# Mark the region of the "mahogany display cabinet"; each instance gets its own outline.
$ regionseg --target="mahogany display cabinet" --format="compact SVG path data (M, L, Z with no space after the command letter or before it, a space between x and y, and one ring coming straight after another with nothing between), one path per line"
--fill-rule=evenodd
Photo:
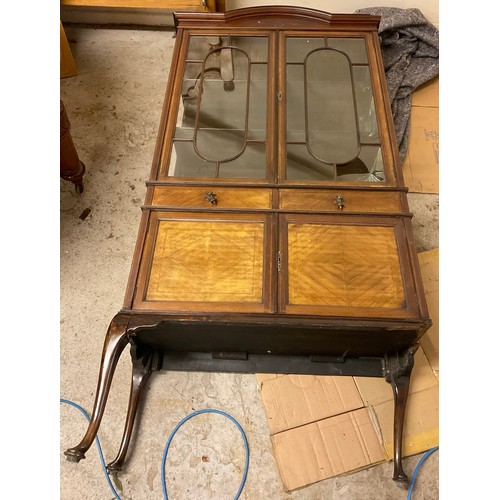
M128 448L141 391L151 372L157 369L253 373L259 372L384 377L393 387L395 402L394 427L394 480L407 481L402 465L402 436L409 381L418 340L431 325L426 306L386 85L377 30L381 18L365 15L337 15L299 7L254 7L222 13L176 13L175 19L177 35L155 153L123 307L112 320L105 339L93 413L82 443L64 452L70 461L79 461L93 442L102 418L116 364L125 346L131 344L132 384L124 433L118 455L108 466L109 471L121 470Z

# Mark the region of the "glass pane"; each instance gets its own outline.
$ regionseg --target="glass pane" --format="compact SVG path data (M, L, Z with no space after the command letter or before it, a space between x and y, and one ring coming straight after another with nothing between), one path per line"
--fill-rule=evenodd
M328 46L346 53L349 58L353 64L360 64L368 62L367 55L366 46L364 38L344 38L337 37L333 38L328 38Z
M204 60L208 53L212 50L230 46L239 48L245 51L252 62L267 62L268 58L268 39L264 36L259 37L255 36L251 37L247 36L235 36L224 35L220 36L191 36L187 59L200 61Z
M208 161L228 161L232 158L240 155L245 150L245 138L243 130L233 129L215 129L205 128L198 130L195 143L195 149L198 155Z
M252 62L267 62L268 58L268 41L267 37L241 37L231 36L230 41L230 46L237 47L245 51Z
M248 140L266 140L267 106L267 64L251 64L250 96L250 100L248 124Z
M172 157L167 175L184 176L251 177L251 171L259 178L265 177L267 169L266 163L268 82L268 37L264 36L191 36L181 89L181 97L178 110ZM255 150L264 150L255 164ZM185 166L180 164L184 159L190 163ZM246 155L246 150L251 144L255 144ZM244 168L243 159L251 164ZM226 163L232 163L226 168L221 168ZM241 155L242 159L235 161Z
M181 97L177 118L175 136L177 138L193 138L197 104L200 90L199 86L202 69L202 63L187 63L182 84Z
M358 66L353 68L353 75L358 116L361 142L372 143L377 143L380 141L374 102L371 84L370 71L368 66Z
M226 35L221 36L191 36L190 39L187 60L192 60L203 61L208 54L211 50L219 48L224 45L227 46L230 38Z
M198 154L208 161L228 161L242 153L245 147L245 138L247 111L247 98L249 83L249 59L244 53L233 49L221 49L215 51L207 57L205 64L205 71L202 77L201 90L199 102L199 109L195 126L195 144ZM221 71L212 70L218 62Z
M255 179L260 178L265 178L266 168L266 146L263 142L262 144L248 144L243 154L234 160L220 165L219 178L251 178Z
M286 112L287 110L287 141L300 141L305 142L305 114L304 91L304 65L287 65Z
M348 162L357 156L359 145L358 141L357 124L349 61L345 55L335 50L323 49L312 52L307 58L305 62L307 106L307 116L306 137L311 152L315 158L328 164L340 164Z
M382 155L380 146L362 146L358 158L354 160L347 165L338 167L338 171L337 180L342 181L356 181L379 182L385 181L385 175Z
M331 165L327 165L314 159L308 151L305 144L289 144L287 147L287 180L334 180L334 167Z
M184 142L174 141L168 172L169 177L170 176L210 177L214 177L216 173L216 167L215 163L205 161L195 153L192 142Z
M287 38L286 45L286 63L304 63L306 57L311 51L318 48L325 47L325 40L322 38Z
M291 180L324 180L381 182L385 180L378 129L365 38L322 37L288 38L286 42L286 118L287 164L286 179Z

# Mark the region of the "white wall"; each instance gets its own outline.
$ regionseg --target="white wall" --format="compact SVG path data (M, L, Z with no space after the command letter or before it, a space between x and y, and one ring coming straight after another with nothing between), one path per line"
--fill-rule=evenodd
M226 10L231 10L239 8L264 5L291 5L312 8L322 10L333 13L352 13L357 9L371 7L387 7L410 8L418 8L429 21L438 27L439 21L439 10L438 8L439 0L381 0L377 1L371 0L303 0L299 1L293 0L284 1L262 0L226 0Z

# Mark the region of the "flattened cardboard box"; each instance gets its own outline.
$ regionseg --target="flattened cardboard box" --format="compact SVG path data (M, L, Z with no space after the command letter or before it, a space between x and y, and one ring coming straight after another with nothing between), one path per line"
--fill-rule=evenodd
M261 388L262 399L267 413L272 443L280 474L285 487L289 491L305 486L324 479L361 470L393 458L393 420L394 404L391 386L381 378L258 374L257 378ZM421 348L416 352L406 413L403 441L403 455L407 456L422 452L438 445L438 323L433 314L437 311L438 289L438 249L419 254L422 275L429 309L434 325L421 340Z
M372 414L368 408L361 408L282 432L276 434L271 437L281 475L286 489L289 491L330 477L365 468L373 464L383 462L385 458L383 449L380 444L380 438L372 421Z
M439 190L439 83L437 77L418 88L412 95L412 104L410 122L410 130L408 150L403 166L404 181L410 192L433 193L437 194Z

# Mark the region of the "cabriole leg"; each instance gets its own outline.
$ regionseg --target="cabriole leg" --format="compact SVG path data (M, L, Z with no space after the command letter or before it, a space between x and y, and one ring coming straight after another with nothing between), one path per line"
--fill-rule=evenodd
M122 352L128 342L127 331L129 316L118 314L113 319L110 325L106 336L102 354L100 370L93 411L87 431L81 442L76 447L68 449L64 453L69 461L78 462L85 457L85 453L90 447L96 436L103 415L113 376L117 363Z
M129 401L124 431L120 447L117 455L115 459L106 466L110 473L121 471L129 446L141 393L152 371L160 368L159 364L161 359L158 353L150 349L146 349L133 343L131 346L132 368L132 377Z
M411 372L414 364L414 355L419 346L417 343L401 354L386 356L385 363L385 380L391 384L394 396L394 471L393 480L404 483L408 483L409 479L405 473L402 466L402 452L404 421L406 406L408 397Z

